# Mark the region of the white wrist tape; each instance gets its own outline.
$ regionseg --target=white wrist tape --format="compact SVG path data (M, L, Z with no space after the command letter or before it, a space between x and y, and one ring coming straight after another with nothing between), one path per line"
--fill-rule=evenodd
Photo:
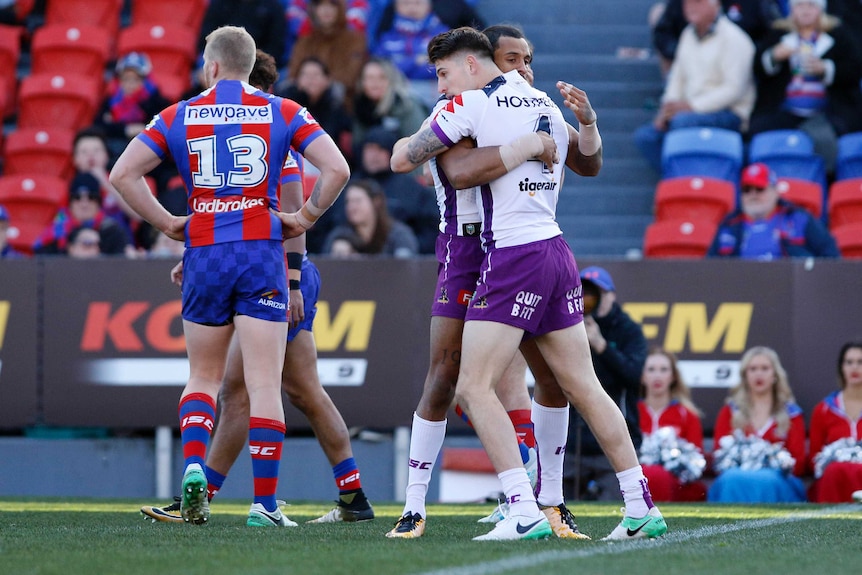
M528 160L541 154L544 149L542 142L538 133L532 132L518 138L509 144L500 147L499 152L503 163L508 173Z
M310 229L314 224L317 219L312 220L306 217L304 213L302 208L296 214L296 218L298 223L306 230Z
M579 124L579 138L578 147L580 152L586 156L591 156L597 153L601 146L602 142L601 137L597 128L597 123L594 122L588 125Z

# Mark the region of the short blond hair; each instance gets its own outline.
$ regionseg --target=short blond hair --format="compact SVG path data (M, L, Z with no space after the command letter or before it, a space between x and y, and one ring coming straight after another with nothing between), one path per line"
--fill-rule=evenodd
M256 45L254 39L243 27L229 26L221 26L206 36L206 44L204 52L205 58L218 62L228 72L249 76L254 66L256 58Z

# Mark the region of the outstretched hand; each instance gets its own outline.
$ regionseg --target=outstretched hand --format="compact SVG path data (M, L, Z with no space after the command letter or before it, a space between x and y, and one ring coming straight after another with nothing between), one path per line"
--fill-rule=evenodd
M558 81L556 85L564 99L564 105L574 113L579 123L587 125L594 123L597 118L596 114L591 105L586 92L566 82Z

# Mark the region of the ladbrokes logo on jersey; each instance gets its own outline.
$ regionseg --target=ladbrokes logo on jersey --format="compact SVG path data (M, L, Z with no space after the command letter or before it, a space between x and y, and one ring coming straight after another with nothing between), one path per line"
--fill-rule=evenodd
M235 196L224 199L218 197L208 201L203 201L196 199L193 202L193 210L197 213L222 213L247 210L248 209L265 206L265 202L263 198L252 198L239 196Z
M271 124L273 120L271 105L261 106L251 106L231 104L214 104L212 105L194 105L185 107L185 125L207 125L240 123L245 124Z

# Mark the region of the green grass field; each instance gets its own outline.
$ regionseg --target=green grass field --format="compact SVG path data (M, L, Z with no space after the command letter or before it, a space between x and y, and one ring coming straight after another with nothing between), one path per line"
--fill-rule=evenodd
M29 574L206 575L228 573L244 574L399 575L468 575L514 573L631 574L803 574L859 574L862 570L862 505L814 506L727 506L696 504L661 506L671 531L661 540L608 543L599 541L620 519L619 508L611 504L571 504L582 531L592 536L594 541L574 541L474 542L470 539L489 530L489 526L476 523L477 518L491 511L492 505L431 505L426 535L418 540L391 540L383 537L401 512L400 504L376 504L376 520L359 524L307 525L285 529L254 529L244 526L248 504L216 500L210 524L202 527L145 522L138 511L143 501L1 498L0 503L0 574L19 575ZM328 511L326 503L306 503L287 506L286 515L301 523Z

